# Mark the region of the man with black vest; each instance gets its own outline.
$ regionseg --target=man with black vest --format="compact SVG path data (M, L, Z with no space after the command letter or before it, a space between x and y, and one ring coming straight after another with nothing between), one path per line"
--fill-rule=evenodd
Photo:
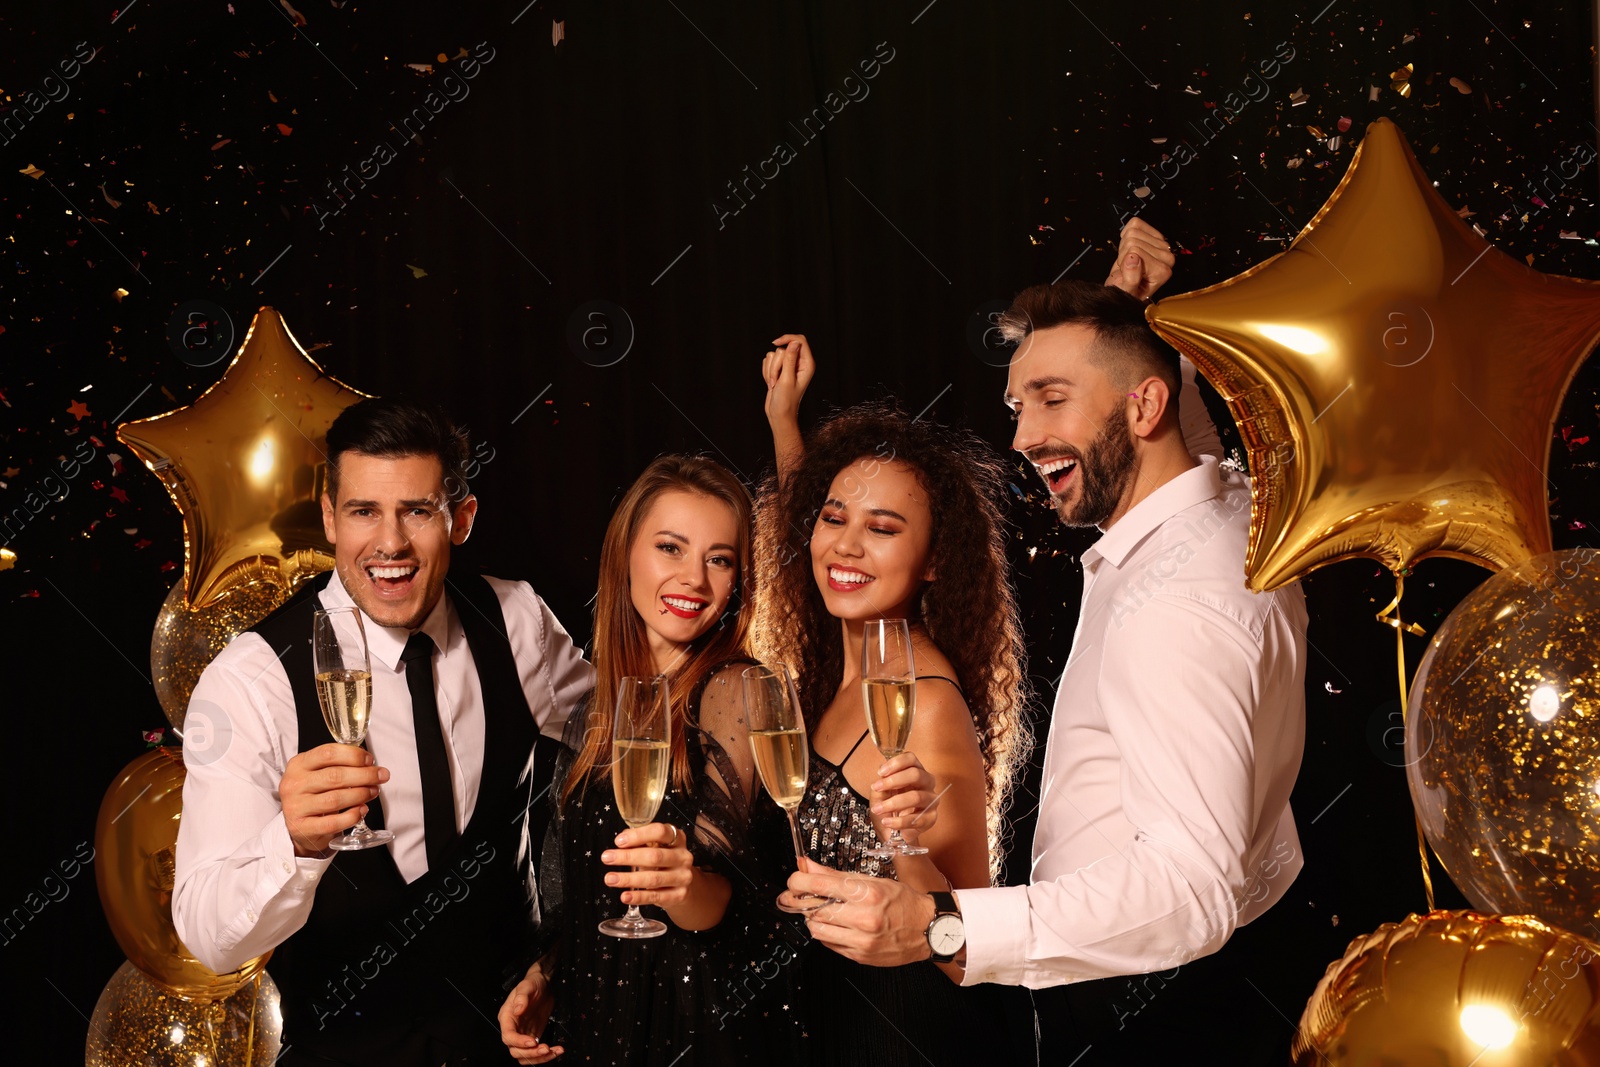
M327 491L322 500L325 533L335 549L336 569L305 585L287 604L225 648L206 669L192 696L188 715L211 719L209 744L185 749L186 776L172 915L183 944L207 967L225 973L272 949L269 971L280 988L284 1020L282 1065L348 1064L423 1067L506 1062L495 1017L508 987L527 971L539 906L528 856L537 853L547 806L542 802L565 717L592 683L591 668L548 608L526 583L449 573L450 549L468 538L478 505L466 487L467 437L436 409L382 397L359 402L338 416L327 433ZM317 607L358 607L370 650L374 707L365 749L332 743L316 698L310 642ZM330 853L327 842L361 818L396 835L389 846Z

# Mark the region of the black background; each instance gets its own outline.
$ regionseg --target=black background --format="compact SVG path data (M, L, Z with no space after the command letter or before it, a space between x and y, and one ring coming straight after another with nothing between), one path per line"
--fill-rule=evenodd
M181 302L205 298L225 306L241 334L257 306L273 305L328 372L364 391L440 399L493 451L477 482L481 523L458 564L532 582L579 639L587 639L597 551L613 500L650 458L664 451L706 451L753 480L771 464L757 365L769 339L787 329L808 332L821 362L804 417L884 393L1008 446L1002 372L968 341L974 313L1037 280L1105 277L1129 188L1182 139L1199 155L1142 205L1180 250L1175 292L1220 281L1282 249L1334 189L1366 122L1386 114L1398 123L1444 196L1502 248L1547 272L1597 278L1593 167L1531 215L1518 189L1595 139L1588 11L1533 3L1132 4L805 3L342 3L300 0L301 28L277 0L136 1L130 8L59 2L0 14L0 120L85 39L100 50L69 88L0 148L0 423L7 513L89 434L101 455L10 543L18 563L3 574L10 849L0 900L8 914L91 835L103 789L165 721L148 682L149 629L184 560L180 518L157 480L114 440L115 424L188 404L223 371L188 365L166 344L166 320ZM1306 976L1302 987L1270 991L1290 1019L1350 938L1423 906L1407 791L1384 731L1398 723L1393 632L1372 620L1393 589L1376 563L1331 566L1305 582L1311 611L1307 753L1294 799L1308 864L1281 907L1314 910L1320 936L1285 948ZM88 871L1 946L11 1038L37 1048L36 1062L74 1062L100 989L120 963ZM1038 687L1048 699L1075 626L1083 535L1059 529L1021 468L1016 469L1014 562ZM1587 367L1566 399L1550 459L1556 546L1590 544L1600 374ZM470 89L320 228L327 183L359 163L452 67L437 60L482 43L495 50ZM1485 573L1466 564L1429 560L1407 585L1406 614L1431 630ZM1295 56L1214 141L1194 130L1283 41ZM605 348L573 350L567 328L576 308L599 299L624 308L635 335L624 359L618 314ZM791 129L884 46L894 55L813 142ZM726 188L782 141L797 154L734 215ZM1034 793L1018 792L1012 880L1025 879ZM1334 134L1341 116L1353 122L1336 151L1306 129ZM1391 87L1391 72L1414 63L1409 97ZM1238 438L1212 395L1228 446Z

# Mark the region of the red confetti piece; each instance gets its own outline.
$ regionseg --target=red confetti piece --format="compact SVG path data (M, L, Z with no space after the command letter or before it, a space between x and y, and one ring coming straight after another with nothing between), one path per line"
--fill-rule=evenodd
M153 542L148 539L142 538L135 542L134 547L137 550L141 550L151 545Z
M275 125L281 135L286 136L291 135L293 131L292 127L280 122Z

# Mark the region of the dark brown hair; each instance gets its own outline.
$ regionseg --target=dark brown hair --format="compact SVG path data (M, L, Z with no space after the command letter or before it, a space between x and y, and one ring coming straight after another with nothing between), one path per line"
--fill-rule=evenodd
M689 787L691 776L684 733L690 696L717 665L746 654L751 613L741 608L753 574L752 499L744 485L724 467L704 457L668 455L653 461L624 494L607 526L600 557L598 591L595 599L592 656L596 681L583 743L561 792L564 803L587 777L602 780L609 776L612 759L612 717L621 678L657 674L644 625L631 600L630 554L645 517L660 494L680 490L724 503L734 514L737 526L737 577L733 593L723 617L691 645L679 666L668 676L672 713L672 781L680 788Z
M339 458L347 451L381 457L432 456L440 461L448 496L453 504L469 495L466 478L469 459L468 434L464 427L457 426L441 408L396 397L375 397L362 400L343 410L331 423L326 435L327 453L327 492L330 500L337 504Z
M889 403L866 403L845 410L815 430L806 441L804 459L782 484L769 480L758 517L757 621L753 639L761 658L788 663L796 672L806 723L813 730L843 680L844 655L838 622L830 615L813 575L809 545L816 520L834 477L860 458L902 463L913 472L930 501L933 524L929 558L937 578L924 587L913 619L951 662L972 715L985 768L991 877L998 877L1003 841L1003 810L1016 773L1031 746L1025 711L1029 696L1024 647L1005 557L1005 527L1001 505L1005 480L1002 466L990 448L969 432L913 418Z
M1182 383L1178 353L1157 336L1146 320L1143 301L1115 287L1080 281L1063 281L1031 286L1017 295L1009 308L998 317L997 324L1006 341L1018 342L1034 331L1061 325L1086 325L1095 331L1098 340L1092 351L1096 359L1118 385L1132 385L1150 376L1160 377L1169 388L1169 407L1175 420Z

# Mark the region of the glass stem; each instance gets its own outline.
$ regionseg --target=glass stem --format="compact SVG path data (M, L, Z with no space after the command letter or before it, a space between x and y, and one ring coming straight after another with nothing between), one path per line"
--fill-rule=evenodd
M806 857L797 820L797 807L785 808L789 823L798 867L800 860Z
M630 921L643 922L643 917L639 909L639 905L635 904L629 904L627 913L624 918ZM633 872L637 872L637 867L630 868Z

